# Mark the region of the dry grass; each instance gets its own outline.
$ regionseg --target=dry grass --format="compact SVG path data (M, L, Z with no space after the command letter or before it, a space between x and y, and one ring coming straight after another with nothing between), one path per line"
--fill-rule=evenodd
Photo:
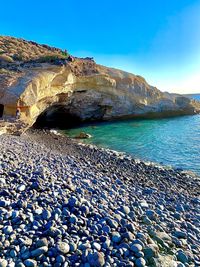
M8 55L4 54L1 54L0 57L0 61L4 61L5 62L10 63L14 61L13 58Z
M23 75L23 73L18 72L14 71L4 68L0 68L0 99L4 90L8 88L17 81L17 79Z
M8 63L11 62L23 61L38 60L43 60L47 59L47 61L51 59L52 58L56 59L57 58L64 58L68 57L68 53L65 52L60 49L52 47L45 45L41 45L31 41L27 41L23 39L13 38L15 37L0 36L0 62L3 61Z

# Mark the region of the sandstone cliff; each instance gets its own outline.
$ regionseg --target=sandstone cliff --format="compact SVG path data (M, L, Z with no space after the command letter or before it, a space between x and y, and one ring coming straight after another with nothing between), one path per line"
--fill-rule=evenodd
M67 125L70 121L78 120L82 121L89 120L105 120L125 117L140 116L144 117L153 116L166 116L186 114L193 114L200 111L200 104L194 101L180 95L175 95L161 92L155 87L149 85L141 76L135 75L119 70L98 65L90 58L82 59L71 57L67 53L55 48L50 48L47 46L41 46L34 43L12 38L19 43L30 45L37 48L30 58L20 58L9 48L5 49L5 43L9 46L10 37L0 37L1 50L0 65L0 102L4 115L14 116L17 107L20 107L22 115L21 119L31 125L39 118L38 121L42 122L46 121L50 123L56 120ZM37 49L41 50L38 57ZM48 51L49 55L44 57Z

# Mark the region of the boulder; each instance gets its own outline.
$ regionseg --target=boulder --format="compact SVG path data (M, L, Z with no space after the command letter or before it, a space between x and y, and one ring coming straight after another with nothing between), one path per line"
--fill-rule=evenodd
M80 132L79 134L74 137L77 139L87 139L93 137L91 135L84 132Z

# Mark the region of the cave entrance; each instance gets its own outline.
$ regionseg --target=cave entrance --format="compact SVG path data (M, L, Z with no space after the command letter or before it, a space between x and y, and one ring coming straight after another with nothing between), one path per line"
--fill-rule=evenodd
M32 126L35 128L54 128L65 129L70 128L77 127L81 125L82 121L79 117L75 115L70 113L70 108L62 105L57 105L48 108L43 112L39 115L34 125Z
M4 105L2 104L0 104L0 118L4 117L3 116L4 110Z

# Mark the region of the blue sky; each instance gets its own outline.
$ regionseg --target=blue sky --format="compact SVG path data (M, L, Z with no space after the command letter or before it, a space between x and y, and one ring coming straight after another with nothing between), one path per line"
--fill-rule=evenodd
M200 92L200 0L170 0L166 1L158 0L86 0L56 0L58 1L46 0L9 0L1 2L0 30L0 34L24 38L66 49L72 54L76 56L93 56L98 63L122 69L144 76L149 83L156 86L162 90L184 93Z

